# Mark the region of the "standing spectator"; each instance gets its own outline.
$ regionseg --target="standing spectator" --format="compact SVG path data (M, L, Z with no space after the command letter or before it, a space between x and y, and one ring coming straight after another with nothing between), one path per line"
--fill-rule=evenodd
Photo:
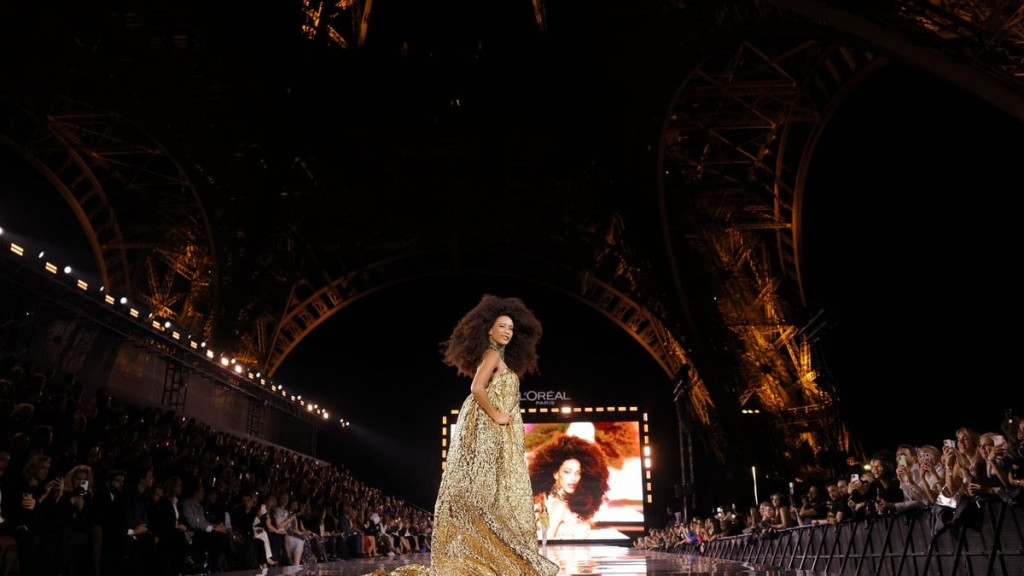
M129 482L123 493L122 504L126 527L125 556L127 574L142 575L149 573L156 558L156 539L149 529L148 513L150 505L150 490L154 484L153 468L147 465L136 468L130 477L125 477Z
M676 523L677 519L675 513L672 509L673 508L669 506L665 508L663 516L662 523L662 527L666 528Z
M93 503L93 558L97 574L107 576L119 576L124 574L124 564L125 542L128 528L126 524L122 499L122 494L125 478L125 471L120 469L110 469L105 473L103 485L95 493Z
M13 493L21 496L20 505L12 508L10 521L14 527L17 543L21 574L42 574L46 567L46 562L50 557L50 552L42 546L46 532L52 522L57 502L63 493L63 480L59 477L50 478L51 457L42 454L35 454L29 457L13 484Z
M849 509L848 504L849 495L843 492L839 487L839 481L828 481L826 484L826 490L829 500L828 522L832 524L838 524L843 522L847 518Z
M941 451L933 445L922 445L918 450L918 457L921 476L919 486L929 505L934 504L937 496L945 484L945 475L946 471L941 460Z
M875 480L869 488L869 498L874 505L868 509L876 514L891 514L898 511L894 505L903 502L905 498L901 484L895 473L895 462L890 452L877 454L870 460L869 465Z
M807 493L803 496L801 506L797 512L797 519L801 525L809 525L826 522L828 517L829 509L828 504L821 494L820 490L816 484L812 484L808 486Z
M961 493L975 479L981 477L984 460L978 449L979 432L967 427L961 427L955 431L955 440L944 443L942 462L946 469L946 478L945 495L952 496Z
M13 524L10 520L14 507L20 503L17 498L13 496L13 491L7 489L7 485L4 478L10 462L10 453L5 450L0 450L0 573L6 576L20 573L16 534Z
M789 528L796 526L797 524L789 504L785 501L785 497L782 492L775 492L770 495L771 504L774 509L774 516L773 528L777 530Z
M874 481L873 475L868 472L864 472L858 475L852 475L848 485L849 494L847 500L851 520L862 520L874 515L874 508L873 492L871 487Z
M918 458L918 448L908 444L902 444L897 448L895 473L903 494L903 501L895 502L883 501L878 505L880 513L902 513L909 510L922 509L930 505L928 498L921 487L922 481L922 474Z
M63 480L64 488L56 503L53 517L44 539L44 549L48 551L46 563L48 567L44 573L71 576L85 575L90 572L90 565L91 550L89 546L92 533L91 519L92 511L92 471L87 465L77 465L70 470Z
M154 494L150 501L150 509L148 515L151 530L157 539L157 555L168 572L175 574L194 569L197 563L190 550L190 542L192 535L181 513L182 479L177 476L169 476L163 482L160 490L154 485Z

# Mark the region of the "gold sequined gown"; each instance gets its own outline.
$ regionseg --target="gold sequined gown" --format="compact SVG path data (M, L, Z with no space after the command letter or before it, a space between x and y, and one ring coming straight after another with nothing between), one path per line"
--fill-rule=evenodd
M422 566L404 566L394 575L467 576L556 576L559 567L539 553L531 489L524 449L524 428L519 409L519 379L513 371L503 369L494 376L488 386L487 396L498 411L513 413L512 421L506 426L497 425L480 407L471 393L463 403L450 441L446 466L443 473L435 506L429 572Z

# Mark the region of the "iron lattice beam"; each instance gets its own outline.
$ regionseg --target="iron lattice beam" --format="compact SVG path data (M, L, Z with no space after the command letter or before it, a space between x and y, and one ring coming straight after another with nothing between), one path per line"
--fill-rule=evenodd
M755 396L760 406L777 416L808 407L828 408L833 400L811 365L808 343L800 337L803 318L800 270L800 211L808 161L831 109L858 82L884 61L872 54L843 46L798 38L740 42L730 51L724 49L700 62L679 87L663 130L661 182L664 234L669 254L685 255L707 267L706 298L716 303L707 313L718 319L719 333L711 340L734 341L727 368L722 370L715 384L728 387L741 406ZM807 421L800 427L778 419L776 433L790 445L802 435L811 434L814 448L834 447L833 425ZM681 293L683 261L672 261L674 273Z

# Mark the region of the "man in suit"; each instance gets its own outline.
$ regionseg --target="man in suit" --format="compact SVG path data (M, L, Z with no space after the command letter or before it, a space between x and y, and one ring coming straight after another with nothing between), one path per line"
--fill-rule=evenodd
M341 552L346 555L357 558L365 557L363 545L363 535L356 521L356 516L354 508L350 505L346 505L343 509L343 513L340 519L340 531L344 544L341 548Z
M208 569L213 572L222 572L227 568L230 552L230 537L224 522L214 524L207 519L203 504L205 499L205 490L203 484L196 479L190 479L183 492L186 496L182 503L182 508L181 512L185 522L193 532L194 545L199 554L205 555L208 559Z
M141 576L149 573L156 558L156 539L150 529L148 517L148 492L154 484L153 467L144 465L132 470L130 476L126 476L127 486L122 492L121 501L125 520L124 524L127 528L126 533L124 557L126 562L126 570L128 574Z

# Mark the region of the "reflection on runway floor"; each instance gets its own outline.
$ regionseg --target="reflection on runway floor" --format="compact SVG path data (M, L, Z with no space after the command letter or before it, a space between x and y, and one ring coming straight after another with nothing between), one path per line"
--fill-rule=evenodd
M735 576L812 576L818 573L804 570L786 570L758 567L743 563L675 553L641 550L625 546L582 544L547 545L543 551L545 555L560 566L559 576L587 575L592 576L608 575L629 576L710 575ZM224 576L278 576L283 575L322 576L362 576L379 568L390 571L401 565L412 563L429 564L430 554L411 554L390 558L375 558L343 560L306 566L273 568L266 570L228 572Z

